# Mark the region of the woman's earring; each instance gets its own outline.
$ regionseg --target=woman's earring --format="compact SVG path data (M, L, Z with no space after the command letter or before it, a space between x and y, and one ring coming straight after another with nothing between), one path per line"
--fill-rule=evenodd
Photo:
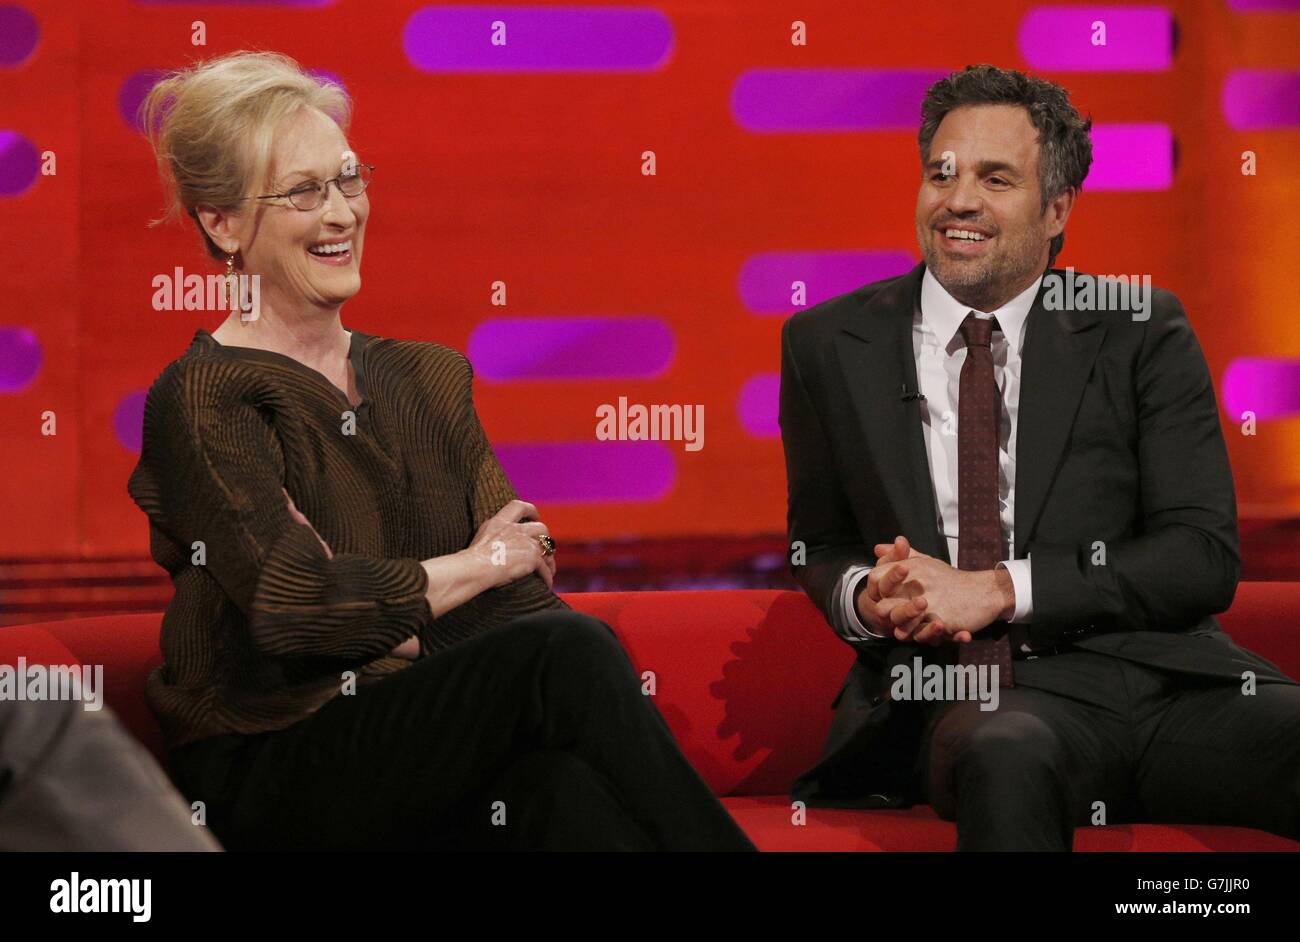
M234 272L234 256L232 254L227 257L226 265L224 293L225 300L229 309L233 310L234 300L237 290L237 278Z
M239 279L234 270L234 255L232 254L227 257L224 291L228 308L232 311L238 309L240 313L240 320L241 326L246 326L249 321L257 319L256 312L246 313L244 299L240 290Z

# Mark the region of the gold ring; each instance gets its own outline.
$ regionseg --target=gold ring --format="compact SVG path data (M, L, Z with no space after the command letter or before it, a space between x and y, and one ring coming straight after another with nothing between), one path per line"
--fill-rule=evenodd
M539 535L536 538L542 549L543 556L548 557L554 555L556 547L554 540L549 535Z

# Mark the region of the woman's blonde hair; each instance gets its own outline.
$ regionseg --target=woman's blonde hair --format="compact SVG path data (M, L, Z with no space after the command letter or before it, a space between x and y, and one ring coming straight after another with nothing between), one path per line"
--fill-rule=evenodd
M149 223L153 226L185 213L193 219L209 253L218 261L226 258L201 225L194 207L208 205L226 211L238 211L243 199L265 186L268 177L273 135L280 122L304 108L317 108L335 121L346 135L351 115L351 102L341 86L309 75L294 59L278 53L239 51L172 72L153 87L140 106L139 118L155 154L169 199L165 215Z

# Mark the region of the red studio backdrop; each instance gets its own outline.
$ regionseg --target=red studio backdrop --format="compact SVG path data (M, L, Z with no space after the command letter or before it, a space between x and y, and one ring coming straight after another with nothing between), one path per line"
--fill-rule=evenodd
M1098 127L1098 162L1070 221L1059 265L1090 272L1144 274L1182 298L1215 375L1243 516L1300 510L1300 341L1293 208L1300 186L1297 104L1300 15L1288 0L1172 2L1154 6L747 0L463 7L377 0L218 3L21 1L0 4L0 440L4 470L0 556L144 554L148 527L125 491L138 451L140 397L163 367L185 350L197 327L215 328L225 314L154 310L152 279L174 271L217 273L188 223L149 228L164 202L151 154L128 114L152 74L238 49L278 50L344 85L355 102L351 146L375 167L361 293L343 308L343 325L383 336L437 341L472 354L479 414L523 496L536 501L559 539L778 533L784 528L784 468L773 416L780 326L796 302L781 295L796 278L819 297L913 265L919 94L931 77L981 61L1031 71L1063 84ZM703 407L705 435L697 451L671 440L628 449L596 439L597 408L620 402ZM516 23L514 57L491 67L487 23ZM1109 17L1112 55L1061 35ZM808 93L820 87L867 90L841 99ZM506 304L494 304L494 283L504 283ZM1259 420L1243 435L1241 412Z

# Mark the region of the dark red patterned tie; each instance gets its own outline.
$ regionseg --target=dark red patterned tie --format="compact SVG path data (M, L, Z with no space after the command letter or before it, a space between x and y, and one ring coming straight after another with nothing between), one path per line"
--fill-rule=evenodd
M967 315L959 328L968 351L960 373L958 412L958 506L959 524L958 569L974 571L992 570L1002 557L1002 537L999 497L999 423L1002 403L995 377L991 343L993 330L1001 330L995 318L979 318L972 312ZM1012 686L1010 645L1006 638L991 640L976 635L972 641L961 646L959 664L998 664L1000 686Z

